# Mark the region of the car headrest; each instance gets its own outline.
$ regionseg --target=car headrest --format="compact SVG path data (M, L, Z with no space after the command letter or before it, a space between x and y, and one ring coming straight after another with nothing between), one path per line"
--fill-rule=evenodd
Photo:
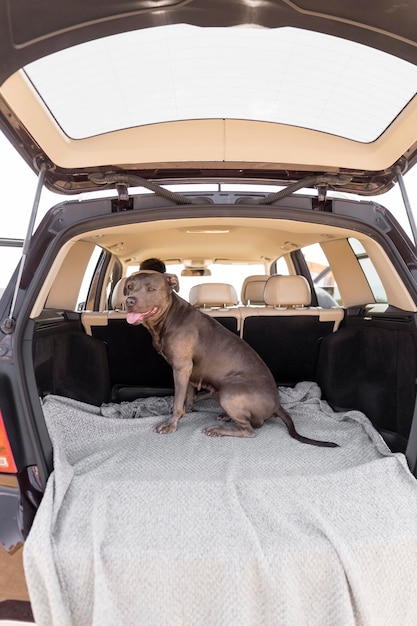
M253 275L245 278L242 286L241 293L241 301L243 305L265 305L264 294L264 288L267 281L269 277L268 275Z
M238 302L238 299L236 290L231 284L217 283L205 283L191 287L189 295L189 303L198 308L207 307L219 307L236 306Z
M117 310L124 310L125 306L125 300L126 296L124 294L124 288L127 277L122 277L116 284L113 290L111 299L112 309Z
M300 275L293 275L289 276L283 275L270 276L265 286L264 293L265 302L267 305L279 307L306 306L310 306L311 302L311 292L310 287L306 278Z

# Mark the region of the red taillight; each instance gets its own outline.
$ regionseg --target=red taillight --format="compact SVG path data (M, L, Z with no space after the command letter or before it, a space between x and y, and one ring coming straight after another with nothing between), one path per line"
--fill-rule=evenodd
M13 456L9 440L6 431L2 415L0 410L0 473L16 473L17 471L16 465Z

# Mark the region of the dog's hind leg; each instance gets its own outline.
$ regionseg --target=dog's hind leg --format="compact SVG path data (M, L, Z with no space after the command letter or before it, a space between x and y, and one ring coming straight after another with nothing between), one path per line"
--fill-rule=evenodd
M245 427L237 427L236 422L232 425L226 424L220 425L215 425L205 428L203 432L207 435L213 437L229 436L247 438L255 437L256 434L249 422Z
M209 436L227 436L251 438L257 436L251 424L251 413L246 402L246 394L227 394L223 393L219 395L220 403L225 412L218 418L224 422L233 422L229 424L218 424L206 428L203 432Z

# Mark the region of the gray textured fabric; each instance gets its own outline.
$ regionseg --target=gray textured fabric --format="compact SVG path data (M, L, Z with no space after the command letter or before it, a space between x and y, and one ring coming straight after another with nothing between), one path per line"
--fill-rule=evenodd
M219 408L214 398L198 401L195 412L183 418L176 433L161 436L152 431L161 418L153 416L155 398L138 410L137 403L96 407L54 396L46 397L43 407L54 448L54 469L24 550L25 569L37 626L153 626L277 626L410 626L417 623L417 483L408 471L403 454L391 454L365 416L358 412L335 413L320 398L320 389L313 383L301 383L294 389L281 389L282 400L303 435L339 442L337 449L312 447L293 440L280 420L272 419L261 428L254 439L208 438L201 431L214 420ZM169 413L169 405L160 403L161 409Z
M129 402L103 404L100 408L100 412L104 417L124 419L136 419L146 417L168 415L171 413L173 405L173 395L166 397L157 397L143 398Z

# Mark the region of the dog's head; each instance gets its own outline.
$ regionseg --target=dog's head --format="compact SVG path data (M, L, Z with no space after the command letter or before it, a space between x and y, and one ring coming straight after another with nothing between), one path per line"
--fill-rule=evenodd
M172 298L172 292L178 285L178 278L172 274L164 274L150 270L143 270L128 277L125 283L124 288L125 301L127 313L127 322L134 325L140 324L152 318L157 321L170 305Z

